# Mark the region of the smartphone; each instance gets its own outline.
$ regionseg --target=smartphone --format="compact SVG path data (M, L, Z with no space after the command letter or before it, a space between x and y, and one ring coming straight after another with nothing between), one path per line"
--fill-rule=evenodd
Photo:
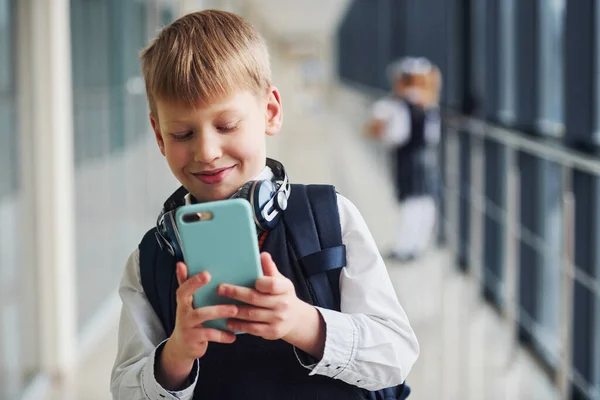
M257 279L263 275L259 252L256 226L254 222L249 202L243 199L230 199L218 201L187 205L177 208L176 217L184 261L188 269L188 278L204 271L208 271L212 278L208 284L197 290L193 297L194 308L223 304L240 304L238 301L222 297L217 294L217 287L224 283L253 288ZM225 319L206 321L202 326L228 331Z

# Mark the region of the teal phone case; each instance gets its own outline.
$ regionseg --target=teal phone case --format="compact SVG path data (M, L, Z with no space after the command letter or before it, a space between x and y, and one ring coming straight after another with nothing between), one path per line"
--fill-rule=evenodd
M208 284L197 290L193 297L194 308L222 304L236 304L240 302L219 296L216 289L220 284L224 283L253 288L257 279L263 275L258 246L257 233L248 201L241 199L229 199L220 201L188 205L177 208L176 217L184 259L188 269L188 278L203 271L208 271L212 278ZM228 331L225 318L204 322L203 326ZM184 216L207 212L212 214L212 219L191 222L184 220Z

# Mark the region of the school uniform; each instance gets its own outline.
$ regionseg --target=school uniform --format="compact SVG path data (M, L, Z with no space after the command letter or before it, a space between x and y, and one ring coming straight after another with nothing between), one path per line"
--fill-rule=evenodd
M437 149L440 139L440 119L438 107L426 109L416 106L398 96L390 96L376 102L373 107L373 119L385 121L382 141L392 152L392 166L397 199L400 205L400 218L398 231L393 250L394 256L402 258L409 258L420 255L427 247L432 236L436 220L436 200L440 187L439 168L437 158Z
M119 329L119 348L111 378L111 390L115 399L139 398L144 399L280 398L301 399L336 398L359 398L359 389L376 390L400 384L405 380L418 356L419 346L405 313L398 301L382 258L363 218L354 205L342 195L336 195L343 243L346 247L346 266L339 275L341 312L317 307L326 325L326 341L322 359L311 362L310 357L283 341L269 341L246 334L240 335L234 344L228 345L209 343L207 355L196 362L185 388L175 392L166 390L156 381L154 365L167 338L163 326L144 293L140 277L139 250L134 251L129 258L119 289L123 305ZM267 235L263 250L271 252L281 273L294 283L298 297L304 301L308 296L302 277L297 275L286 260L285 231L279 225ZM271 179L273 173L266 167L257 179ZM246 379L250 373L263 379Z

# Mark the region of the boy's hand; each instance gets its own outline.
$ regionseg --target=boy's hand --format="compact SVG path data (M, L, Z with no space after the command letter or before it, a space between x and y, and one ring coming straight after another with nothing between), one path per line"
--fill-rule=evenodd
M312 306L297 298L293 283L279 272L270 255L265 252L260 255L264 276L256 280L255 289L223 284L218 287L218 294L224 297L232 298L248 304L244 306L238 306L238 313L235 319L228 321L227 325L230 330L244 332L270 340L282 339L316 357L321 358L323 349L325 337L325 327L320 313Z
M378 140L382 138L384 133L385 125L386 127L386 122L383 120L374 119L374 120L369 121L366 127L366 132L369 137L373 139Z
M209 282L211 278L209 272L203 272L189 279L187 277L187 266L181 262L176 265L176 273L179 284L176 294L177 306L175 327L161 354L157 377L162 386L170 390L176 390L181 387L188 377L196 359L202 357L207 350L208 342L231 343L235 341L235 334L218 330L203 327L202 323L211 320L235 317L239 311L236 305L219 305L193 309L193 294Z

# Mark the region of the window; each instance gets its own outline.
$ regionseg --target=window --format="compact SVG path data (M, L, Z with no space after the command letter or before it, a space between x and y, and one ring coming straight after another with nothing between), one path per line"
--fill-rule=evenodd
M29 274L32 270L30 265L23 265L19 238L22 234L20 216L19 156L15 75L16 51L16 0L0 0L0 184L0 280L0 398L20 398L24 388L38 370L39 360L36 335L38 331L35 301L35 281Z
M600 393L600 318L596 317L594 321L593 334L594 342L593 344L594 348L593 375L595 390ZM596 210L600 210L600 178L596 178L596 183L594 191L595 203ZM594 309L593 313L596 316L600 315L600 293L595 290ZM600 240L600 215L594 216L595 222L595 236L597 241ZM600 276L600 259L596 257L595 266L596 287L598 287L597 283ZM596 8L598 16L600 16L599 8ZM595 21L600 21L597 17Z
M17 151L16 143L15 108L16 97L14 84L15 78L14 69L13 65L15 61L14 52L14 30L12 14L13 10L11 6L12 1L6 0L0 1L0 122L0 139L3 143L0 147L0 199L14 193L17 185L17 169L18 161L16 157Z
M535 330L536 342L539 352L551 365L555 366L559 357L560 323L561 313L557 310L561 310L562 254L562 234L563 230L562 215L562 198L561 165L546 160L539 160L540 166L539 172L540 192L539 220L540 224L539 230L542 248L538 248L538 265L536 278L538 290L537 295L537 306Z
M544 0L538 2L539 6L539 68L538 83L539 87L538 120L538 128L543 134L551 136L559 136L563 134L564 109L563 105L564 93L564 80L563 76L564 66L564 34L565 0Z
M594 64L595 72L595 76L598 77L600 76L600 7L594 7L595 11L594 23L595 35L595 66ZM595 114L595 129L594 140L596 144L600 144L600 79L595 79L595 96L594 100Z
M150 130L145 93L138 57L140 50L148 43L149 14L151 6L149 1L125 0L116 2L72 0L70 4L73 81L75 155L76 248L78 316L78 329L81 334L110 296L116 292L126 259L153 218L143 219L155 213L138 212L148 193L139 187L145 184L147 177L144 170L149 167L150 161L141 145L143 140L154 140Z
M486 40L486 7L485 0L474 0L473 5L471 27L472 25L471 38L472 43L471 64L472 72L471 77L473 84L473 93L477 105L476 109L482 111L486 93Z
M503 297L505 284L505 266L507 261L507 256L504 251L506 249L504 236L507 228L507 220L501 214L506 212L507 202L507 176L508 172L506 148L501 144L491 140L486 140L484 144L484 188L485 200L487 204L485 208L483 246L484 244L483 266L484 292L489 300L499 305L506 301Z
M174 19L174 10L170 7L163 7L161 11L161 24L163 25L167 25L173 21Z
M499 3L500 13L499 17L500 64L499 75L500 83L499 87L500 95L500 108L498 117L504 124L511 124L515 118L515 83L516 79L515 68L515 35L516 29L515 0L504 0Z

